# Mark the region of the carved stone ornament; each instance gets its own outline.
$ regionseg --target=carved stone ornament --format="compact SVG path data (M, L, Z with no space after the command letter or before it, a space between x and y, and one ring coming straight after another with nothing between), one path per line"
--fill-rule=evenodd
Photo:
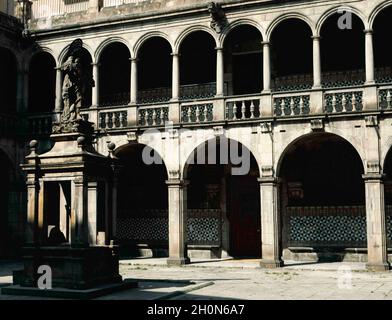
M227 19L225 14L220 4L218 4L214 2L210 2L208 5L208 10L210 14L211 18L211 22L210 24L211 28L215 30L216 33L220 34L227 25Z

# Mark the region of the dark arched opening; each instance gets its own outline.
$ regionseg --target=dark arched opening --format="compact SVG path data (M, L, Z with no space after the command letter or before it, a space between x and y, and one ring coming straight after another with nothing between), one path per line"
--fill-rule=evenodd
M123 166L119 183L117 227L115 237L123 247L123 255L150 255L157 256L167 255L168 245L168 193L166 184L167 176L167 171L164 164L159 164L147 165L143 160L143 152L152 150L144 145L134 144L121 149L117 154Z
M392 57L390 52L391 51L387 49L390 39L386 30L392 30L392 6L389 6L380 12L376 18L374 24L373 28L374 34L374 51L376 72L375 76L378 83L388 83L392 82Z
M16 58L12 52L4 48L0 48L0 86L1 108L0 113L16 113L17 107L17 63Z
M172 81L172 51L171 46L166 39L159 37L154 37L147 40L141 47L138 54L138 89L139 87L138 98L140 103L148 103L166 101L170 101L172 93L171 91Z
M321 45L322 67L322 82L324 87L340 87L356 85L362 85L365 80L365 43L364 26L362 20L353 13L344 12L343 14L337 13L327 18L321 29Z
M225 77L228 83L228 89L229 95L238 95L260 93L264 87L262 85L263 75L262 37L259 31L255 27L248 25L242 25L233 29L228 35L225 41L224 47L225 51Z
M332 134L313 134L300 139L291 145L284 155L279 171L281 182L282 245L285 260L309 260L320 261L324 259L341 260L351 258L352 248L364 250L367 246L366 218L365 207L365 190L363 178L363 162L354 147L345 140Z
M216 59L215 40L209 33L202 31L196 31L187 36L183 41L180 48L180 60L181 98L184 99L207 98L216 95Z
M130 53L128 47L121 43L112 43L104 48L99 60L100 67L99 78L99 82L100 106L119 106L128 105L130 98Z
M302 20L298 19L288 19L281 22L273 31L271 37L271 43L272 77L274 81L274 89L277 91L302 90L311 88L313 83L313 66L312 62L313 58L312 49L312 32L308 24Z
M188 198L188 249L204 250L209 249L212 257L219 258L229 255L235 257L261 257L261 249L260 189L258 182L259 173L257 164L255 159L248 149L234 140L213 139L200 146L194 151L189 159L185 174L189 182L187 200ZM232 154L238 154L242 160L243 172L236 172L234 162L239 163L232 158L231 149L237 146L239 151Z
M55 72L56 63L52 55L46 52L40 52L33 56L30 63L29 74L29 100L28 111L32 113L49 112L54 111L55 103L56 70Z

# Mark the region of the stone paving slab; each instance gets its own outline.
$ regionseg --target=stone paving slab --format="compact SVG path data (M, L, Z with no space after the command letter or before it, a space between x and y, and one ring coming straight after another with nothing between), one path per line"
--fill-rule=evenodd
M183 267L168 267L163 263L166 259L159 259L161 265L151 266L144 261L145 265L133 264L128 262L120 264L120 272L124 279L130 278L139 280L143 285L139 288L109 295L100 298L100 300L146 300L163 299L184 300L214 300L237 299L266 300L365 300L392 300L392 272L377 273L367 272L362 264L342 264L304 265L312 269L295 266L280 269L268 270L259 268L227 267L217 266L213 263L202 263L202 268L196 264ZM0 264L0 286L10 281L13 268L8 264ZM8 296L0 296L0 299L16 299ZM231 261L229 265L246 262ZM197 289L186 291L193 286ZM344 266L344 273L339 269ZM210 284L204 287L206 283Z

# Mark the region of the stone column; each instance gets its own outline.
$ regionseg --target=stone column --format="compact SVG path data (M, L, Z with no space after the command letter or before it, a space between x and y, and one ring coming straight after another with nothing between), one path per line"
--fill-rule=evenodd
M386 223L385 204L384 192L383 175L374 173L370 173L363 176L365 180L366 209L367 227L368 255L368 261L367 268L372 271L384 271L389 270L388 256L387 251Z
M118 203L118 187L120 174L121 170L119 166L113 166L113 174L112 195L112 207L111 228L111 239L109 240L113 240L116 238L117 230L117 223Z
M88 237L87 218L88 214L87 209L87 200L88 192L87 183L84 177L78 177L74 180L72 188L73 190L72 194L73 196L72 213L71 211L72 219L72 230L71 245L76 246L86 246L88 243Z
M88 236L88 240L89 244L93 246L97 244L97 225L98 203L98 184L95 180L94 182L88 182Z
M264 86L263 91L267 93L268 92L270 92L271 88L271 69L270 50L270 43L268 42L262 42L263 48L263 88Z
M94 63L92 64L93 68L93 78L95 82L95 86L93 87L92 98L92 108L96 108L99 107L100 100L99 99L99 85L100 87L99 78L99 63Z
M131 82L130 95L130 104L132 105L136 105L138 97L137 98L138 92L138 75L137 66L138 68L137 58L131 58L131 79L130 84Z
M168 265L182 266L191 262L187 256L186 240L187 238L186 232L187 218L187 189L185 181L172 179L167 181L168 188L169 208L169 257L167 261Z
M180 67L179 56L181 56L177 53L173 53L172 55L173 59L172 72L172 100L174 101L178 101L180 96Z
M262 252L262 259L260 263L261 267L266 268L278 268L283 266L283 262L281 258L280 237L280 218L278 194L278 179L272 176L264 177L259 179L260 186L261 208Z
M217 71L216 78L216 95L221 98L224 94L224 54L223 47L218 47L216 48L217 54L217 68L216 73Z
M61 67L57 67L56 70L56 94L55 111L60 113L62 109L62 74Z
M321 76L321 62L320 41L320 37L318 36L314 36L313 39L313 88L317 89L321 88L322 81Z
M365 54L366 61L366 65L365 63L366 69L366 84L374 84L375 82L375 76L374 57L373 36L373 30L365 30L365 44L366 56Z
M29 174L27 180L27 212L26 231L25 235L26 237L25 241L27 246L31 246L35 244L37 240L37 220L38 206L39 188L39 184L36 179L35 174Z

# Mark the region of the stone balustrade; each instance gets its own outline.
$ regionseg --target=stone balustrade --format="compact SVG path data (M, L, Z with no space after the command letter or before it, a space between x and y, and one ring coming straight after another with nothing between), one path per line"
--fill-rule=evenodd
M181 110L182 118L181 116L182 123L198 123L209 122L213 120L213 116L214 104L212 103L197 103L199 104L191 103L186 103L181 105Z
M324 109L326 113L333 113L350 112L361 111L363 108L363 89L352 90L354 89L345 89L347 90L333 91L327 91L324 96Z
M379 108L382 109L392 109L392 86L388 86L384 87L380 87L378 96L379 100Z
M128 125L128 119L127 121L128 114L127 110L117 110L115 111L110 111L100 112L99 115L99 128L104 129L111 129L126 128Z
M260 98L259 97L255 98L231 98L226 100L226 120L242 120L259 118L261 116L260 103Z
M47 135L51 133L52 129L52 121L53 117L52 114L41 114L39 115L33 115L28 117L28 132L34 135Z
M293 116L308 115L310 112L310 95L305 95L300 93L298 94L290 94L292 95L282 94L274 95L273 99L274 103L274 115L279 117L282 116Z
M166 123L165 122L169 120L169 107L165 105L166 106L161 106L157 105L159 106L148 106L138 107L137 118L137 124L140 126L162 126Z

